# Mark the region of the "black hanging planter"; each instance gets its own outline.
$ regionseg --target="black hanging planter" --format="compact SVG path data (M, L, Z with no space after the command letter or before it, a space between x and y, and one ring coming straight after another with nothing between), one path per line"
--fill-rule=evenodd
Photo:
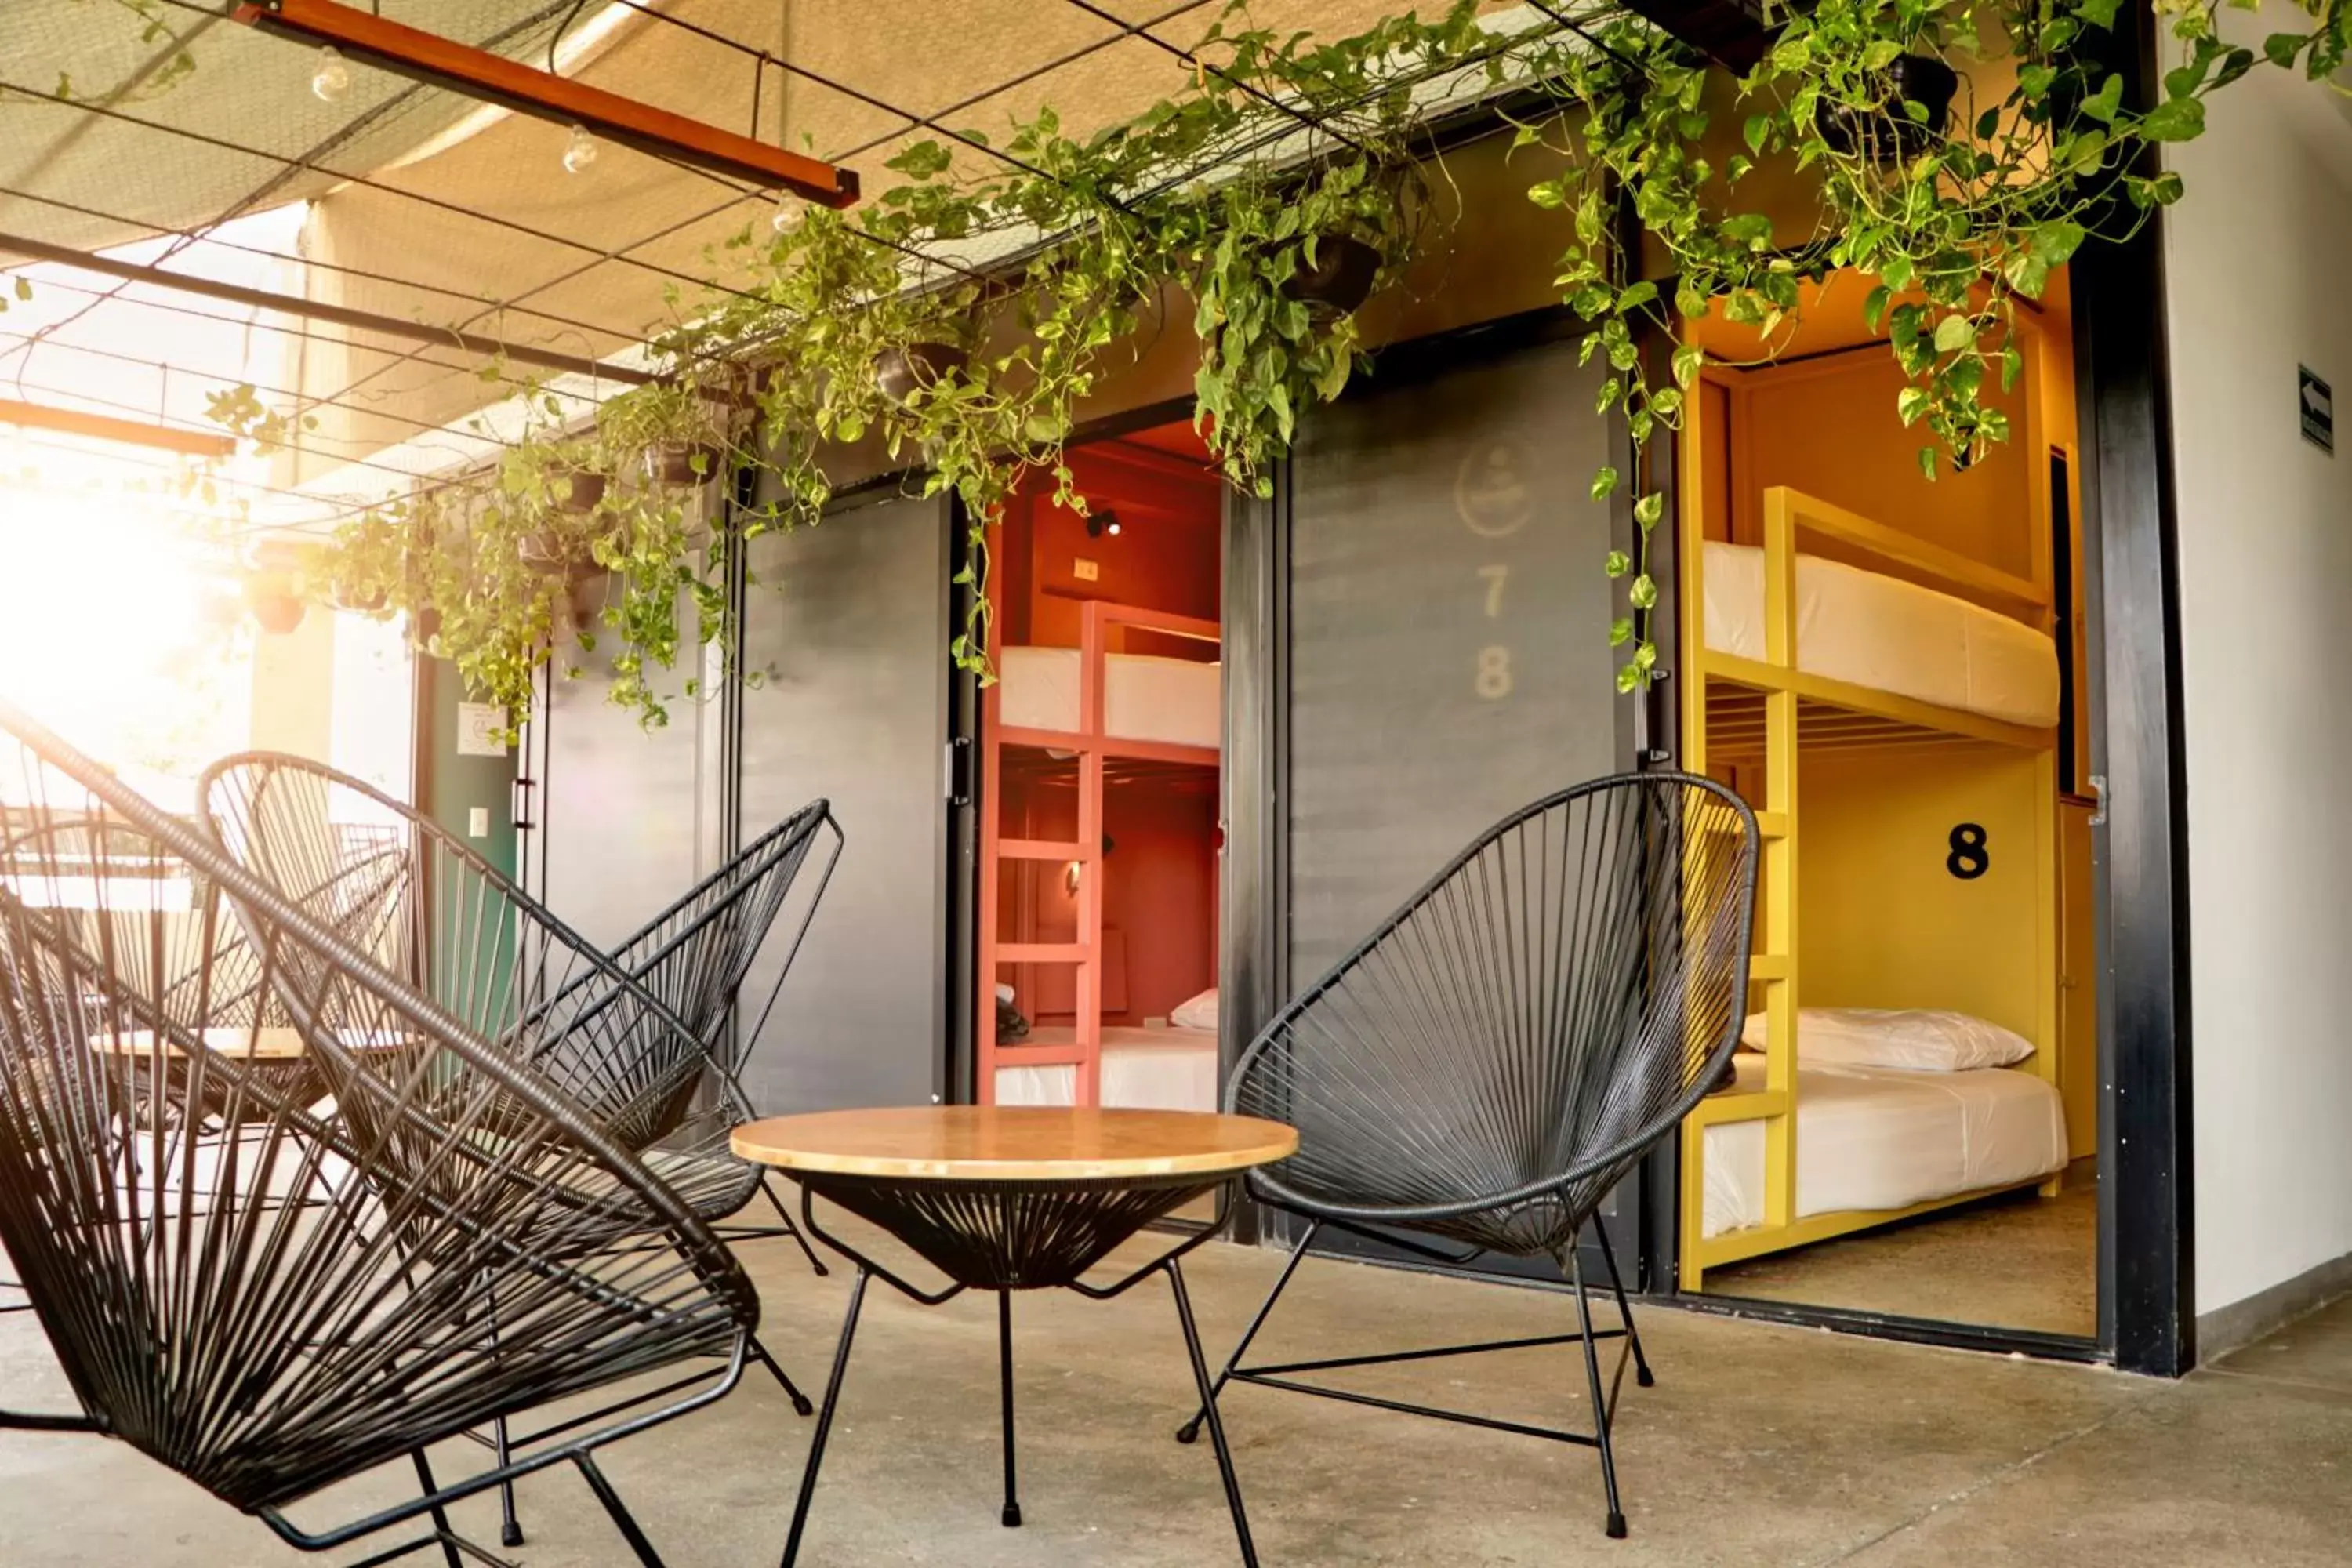
M1841 107L1824 108L1818 124L1823 139L1834 152L1848 155L1865 149L1875 162L1887 163L1916 157L1943 135L1958 85L1958 75L1942 60L1931 56L1902 55L1885 68L1885 91L1875 112L1857 113ZM1925 121L1914 120L1905 109L1906 101L1917 103L1927 111Z
M1370 296L1381 264L1381 253L1373 245L1351 236L1328 235L1318 237L1311 264L1302 251L1292 278L1283 286L1286 296L1335 315L1345 316L1361 306Z
M970 352L959 345L937 342L919 342L906 346L884 349L875 359L875 375L878 390L895 402L905 403L916 390L931 388L951 372L961 372L970 363Z

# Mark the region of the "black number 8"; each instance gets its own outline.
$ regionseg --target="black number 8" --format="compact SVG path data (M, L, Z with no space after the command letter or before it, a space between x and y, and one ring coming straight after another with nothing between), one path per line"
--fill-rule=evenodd
M1961 823L1951 829L1948 841L1950 850L1946 862L1948 870L1952 877L1964 880L1973 880L1985 875L1990 868L1990 857L1987 848L1987 831L1982 826L1973 823Z

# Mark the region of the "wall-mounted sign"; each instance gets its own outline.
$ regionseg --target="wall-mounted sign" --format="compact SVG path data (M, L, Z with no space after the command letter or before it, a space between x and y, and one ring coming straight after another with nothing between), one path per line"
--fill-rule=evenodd
M459 756L505 757L509 749L498 733L505 725L505 709L499 705L462 702L457 707L457 752Z
M2307 367L2298 366L2299 410L2301 431L2305 438L2332 455L2334 447L2331 388L2328 384Z

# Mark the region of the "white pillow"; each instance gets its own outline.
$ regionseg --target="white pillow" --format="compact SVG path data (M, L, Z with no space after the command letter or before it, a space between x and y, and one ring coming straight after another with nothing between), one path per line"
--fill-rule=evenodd
M1212 987L1189 999L1171 1011L1170 1021L1175 1027L1215 1031L1219 1026L1217 989Z
M2011 1066L2034 1055L2032 1044L2016 1033L1978 1017L1959 1012L1925 1009L1802 1008L1798 1026L1798 1058L1805 1065L1878 1067L1924 1071L1953 1071ZM1742 1046L1757 1052L1765 1049L1765 1014L1750 1014L1742 1031Z

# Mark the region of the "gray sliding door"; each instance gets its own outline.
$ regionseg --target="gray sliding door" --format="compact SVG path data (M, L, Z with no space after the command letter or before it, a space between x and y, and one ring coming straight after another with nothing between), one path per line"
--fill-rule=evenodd
M668 702L669 724L648 731L635 709L613 705L607 652L561 654L584 667L577 679L550 674L530 737L533 826L523 857L526 885L554 912L592 942L609 949L625 939L715 866L720 845L716 744L720 714L716 706L679 698ZM688 616L677 669L656 674L657 689L679 694L699 661ZM587 604L603 604L601 584L584 590Z
M741 658L753 681L740 693L740 822L746 842L813 797L828 797L847 838L839 864L772 1011L750 1051L744 1081L762 1112L927 1101L946 1092L949 1037L950 816L942 763L950 723L949 501L887 493L843 505L820 526L765 536L751 545ZM781 962L781 951L765 953L744 990L751 1027Z
M1540 795L1629 763L1632 717L1613 689L1610 585L1601 570L1613 531L1611 506L1589 500L1592 476L1611 450L1612 423L1593 413L1600 367L1580 368L1571 342L1406 366L1386 362L1360 392L1305 422L1289 468L1286 525L1277 527L1284 605L1277 616L1287 754L1278 774L1287 921L1276 927L1289 987L1309 984L1489 825ZM1629 1182L1609 1206L1617 1224L1638 1213Z

